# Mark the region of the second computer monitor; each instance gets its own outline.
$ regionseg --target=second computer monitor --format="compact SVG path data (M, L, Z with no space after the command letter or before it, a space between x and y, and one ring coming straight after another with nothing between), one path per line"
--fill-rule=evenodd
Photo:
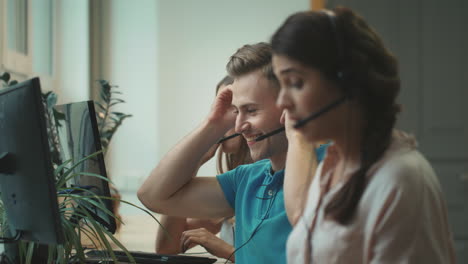
M80 102L56 106L56 110L64 114L64 118L58 119L58 132L61 148L62 161L72 160L71 164L75 164L78 161L96 152L101 150L100 138L93 101ZM73 187L88 190L78 193L82 195L90 195L88 191L100 196L107 197L111 197L108 182L97 177L85 175L77 175L70 180L67 184L68 187ZM101 153L94 157L87 160L74 169L74 172L78 174L82 172L97 174L102 176L107 177L103 154ZM98 208L87 203L79 204L88 211L94 219L101 223L110 233L115 233L116 227L115 218ZM113 213L112 201L108 199L101 199L107 209Z

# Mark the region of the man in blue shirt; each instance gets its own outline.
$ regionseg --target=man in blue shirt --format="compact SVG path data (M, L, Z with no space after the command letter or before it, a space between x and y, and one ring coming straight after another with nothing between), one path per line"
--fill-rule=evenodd
M167 153L152 172L138 192L138 196L142 203L151 210L166 215L197 218L218 218L236 215L235 252L235 260L239 263L286 263L285 244L291 229L285 210L283 192L283 179L287 148L287 140L284 132L257 142L256 138L282 126L280 119L282 112L275 104L279 91L279 85L273 74L271 63L272 52L269 44L260 43L252 45L245 45L232 55L227 66L228 74L235 78L232 86L219 92L209 114L202 123ZM196 177L198 166L204 154L232 127L246 139L252 158L256 163L239 167L234 170L215 177ZM203 244L203 237L193 237L185 241L187 247L190 243Z

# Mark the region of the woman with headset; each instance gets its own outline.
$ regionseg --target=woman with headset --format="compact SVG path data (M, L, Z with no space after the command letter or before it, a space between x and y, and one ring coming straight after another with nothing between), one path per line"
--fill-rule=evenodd
M446 206L439 182L431 166L416 148L416 142L413 137L394 128L399 108L396 99L401 86L396 59L385 47L380 37L362 18L349 9L340 7L331 11L311 11L298 13L289 17L273 36L271 42L274 50L273 63L274 71L281 84L281 91L277 102L278 106L284 109L289 145L285 176L285 207L294 229L287 241L288 263L455 263L453 243L448 224ZM309 144L330 139L332 143L323 162L318 165L315 175L309 176L310 169L313 165ZM302 194L302 202L297 202L298 194Z

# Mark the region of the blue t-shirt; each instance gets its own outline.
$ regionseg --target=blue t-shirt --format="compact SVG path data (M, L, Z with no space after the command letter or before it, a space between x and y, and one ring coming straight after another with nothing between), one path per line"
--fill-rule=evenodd
M279 171L272 175L271 172L271 164L269 160L262 160L252 164L240 166L233 170L217 176L218 181L222 188L228 202L235 211L236 218L235 241L235 248L238 249L235 254L236 259L236 263L286 263L286 241L292 228L289 222L285 211L283 190L284 170ZM318 163L322 161L326 155L326 151L330 143L320 145L315 151Z
M319 162L321 162L325 157L327 148L331 145L331 142L327 142L329 143L322 144L317 148L315 150L316 155L318 163Z
M271 164L269 160L262 160L252 164L240 166L233 170L217 176L218 181L223 189L226 199L235 211L236 220L235 237L235 248L238 249L235 253L236 263L286 263L286 241L292 229L287 217L284 205L283 184L284 174L284 170L278 171L271 175Z

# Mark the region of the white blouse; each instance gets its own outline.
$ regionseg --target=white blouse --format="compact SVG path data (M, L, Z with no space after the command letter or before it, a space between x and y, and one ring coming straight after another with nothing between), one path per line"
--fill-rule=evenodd
M220 233L219 237L226 242L231 245L234 245L234 227L235 229L234 223L235 219L234 221L232 218L226 218L228 219L224 219L221 226Z
M368 182L351 223L345 226L324 217L324 208L344 184L338 183L325 193L336 159L336 151L333 145L329 147L326 158L319 166L310 187L306 207L303 215L299 220L288 238L287 247L288 263L304 263L308 260L313 263L456 263L452 237L448 224L446 204L437 178L432 168L425 158L416 149L416 143L413 138L399 131L395 131L389 148L381 159L371 167L367 174Z

